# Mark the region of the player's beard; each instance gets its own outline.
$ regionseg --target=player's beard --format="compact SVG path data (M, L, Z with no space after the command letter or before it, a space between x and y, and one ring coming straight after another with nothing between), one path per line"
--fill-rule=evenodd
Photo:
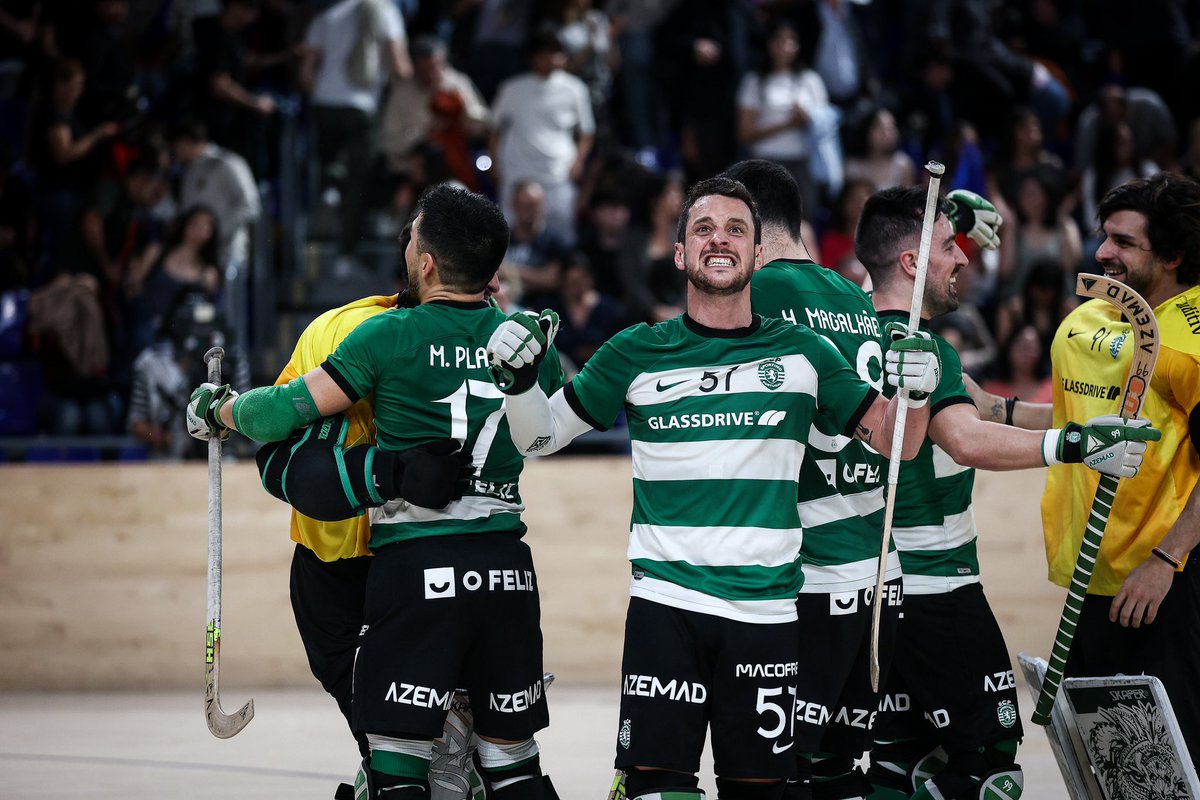
M421 294L419 278L419 269L417 269L406 261L407 287L407 292L410 297L419 304L421 301Z
M753 272L752 268L737 272L726 284L714 282L704 271L702 264L703 259L707 256L715 255L715 253L708 253L699 257L697 261L687 266L686 275L689 282L701 293L716 297L740 294L750 282Z

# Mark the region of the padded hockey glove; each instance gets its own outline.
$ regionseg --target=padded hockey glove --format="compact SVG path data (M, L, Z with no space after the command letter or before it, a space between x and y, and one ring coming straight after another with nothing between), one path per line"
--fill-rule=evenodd
M1150 426L1150 421L1144 418L1126 419L1116 415L1107 415L1091 419L1084 426L1069 421L1061 431L1048 430L1044 444L1044 455L1048 465L1062 463L1082 463L1095 471L1121 478L1134 477L1139 470L1148 442L1160 440L1161 432Z
M524 393L536 383L540 364L551 346L559 328L559 316L554 310L543 310L540 315L530 311L518 312L511 315L499 326L489 339L487 350L490 363L489 369L493 382L506 394L514 395Z
M206 442L215 434L222 442L229 437L229 428L220 420L219 411L225 403L233 401L239 394L228 384L218 386L212 383L205 382L192 392L186 411L186 419L189 435Z
M910 335L902 322L891 322L884 328L891 340L885 359L885 379L892 387L909 389L909 406L915 408L926 404L929 395L938 387L941 375L941 364L937 344L928 332L918 330Z
M387 500L399 498L413 505L431 509L442 509L451 502L460 499L474 470L471 453L463 450L460 441L453 439L443 439L398 452L379 451L376 456L375 479L381 495Z
M963 233L983 249L997 249L1000 244L998 229L1002 224L1003 219L993 204L982 196L965 189L958 189L947 194L946 203L949 207L948 214L953 230L957 233Z

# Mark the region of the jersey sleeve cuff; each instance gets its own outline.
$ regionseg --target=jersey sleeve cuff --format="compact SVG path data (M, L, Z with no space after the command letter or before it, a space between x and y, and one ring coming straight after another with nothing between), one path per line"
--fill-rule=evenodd
M594 429L601 431L607 431L611 426L600 423L589 413L576 393L573 387L573 383L566 383L563 388L564 396L569 406L576 415L587 424Z
M859 424L862 418L873 404L879 395L879 391L871 387L868 391L859 405L849 419L843 431L843 435L853 438Z
M327 359L320 366L334 381L337 386L342 390L353 404L362 398L357 391L350 383L346 377Z

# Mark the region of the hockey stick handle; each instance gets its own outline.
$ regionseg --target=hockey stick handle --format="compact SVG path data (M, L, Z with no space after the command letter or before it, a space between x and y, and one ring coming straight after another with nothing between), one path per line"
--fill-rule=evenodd
M881 549L872 608L870 667L872 690L878 693L880 685L879 641L883 592L887 569L888 549L894 512L895 493L899 478L900 460L908 409L909 390L902 388L898 391L887 477L887 487ZM910 335L919 328L934 225L938 211L940 182L946 168L939 162L931 161L924 165L929 174L925 206L907 328Z
M1119 479L1109 475L1101 475L1091 507L1047 668L1031 720L1038 725L1049 725L1053 709L1101 543L1119 484ZM1121 283L1104 276L1080 274L1077 283L1077 294L1105 300L1118 307L1131 324L1133 356L1121 399L1120 416L1127 419L1137 417L1156 364L1160 342L1157 322L1151 306L1135 291Z
M208 439L208 575L207 582L208 642L206 661L211 664L213 660L215 640L220 634L222 547L222 498L221 465L222 443L219 436L214 435ZM221 362L224 356L223 347L213 347L205 353L204 358L207 368L208 382L220 385L221 381Z

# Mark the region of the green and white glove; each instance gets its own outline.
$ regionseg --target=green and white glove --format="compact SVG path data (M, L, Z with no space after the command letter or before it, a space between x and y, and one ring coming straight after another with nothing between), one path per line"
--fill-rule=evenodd
M941 374L941 364L937 344L928 332L918 330L910 335L905 324L898 322L889 322L884 329L891 342L885 356L884 373L885 379L891 386L909 391L909 406L914 408L922 406L928 401L928 397L939 385Z
M1161 432L1150 426L1149 420L1144 418L1125 419L1117 415L1106 415L1091 419L1084 426L1069 421L1062 430L1052 429L1047 431L1043 441L1043 456L1048 466L1063 463L1082 463L1095 471L1121 478L1134 477L1139 470L1148 442L1160 440Z
M213 383L205 382L192 392L186 411L186 419L189 435L206 442L216 434L222 442L229 437L229 428L220 420L219 411L227 402L231 402L239 395L227 384L219 386Z
M489 369L492 380L505 394L516 395L529 390L537 382L538 368L559 330L559 316L554 310L543 310L540 315L530 311L517 312L511 315L496 329L490 338L486 348L490 364Z
M983 249L997 249L1000 244L998 229L1003 224L1003 219L993 204L984 197L965 189L957 189L948 193L945 202L949 206L948 215L953 230L957 233L963 233Z

